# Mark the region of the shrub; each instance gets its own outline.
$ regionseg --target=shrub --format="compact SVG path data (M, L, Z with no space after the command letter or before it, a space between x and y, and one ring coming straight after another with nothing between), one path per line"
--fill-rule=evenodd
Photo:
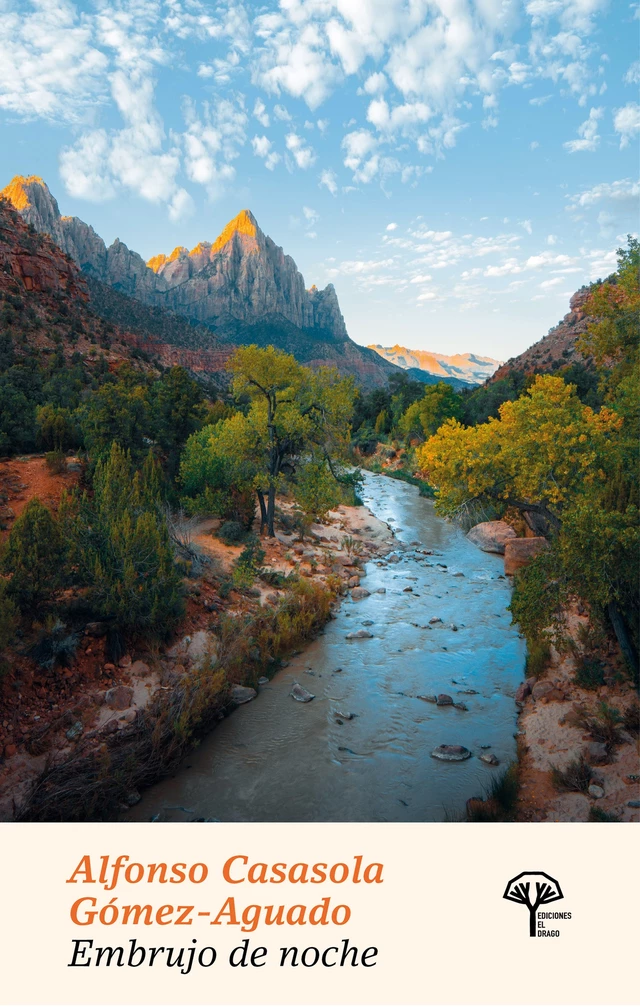
M11 576L8 587L8 592L23 613L33 611L50 599L60 581L65 552L58 522L38 498L34 496L16 521L9 537L2 559L2 570Z
M244 527L239 521L233 520L227 520L221 526L218 531L218 537L226 544L230 545L239 543L243 541L246 535L246 531Z
M590 691L594 691L604 684L605 680L604 675L604 666L602 662L595 658L583 658L580 662L576 670L574 678L576 684L585 689Z
M580 721L580 726L589 732L594 740L613 746L620 742L619 729L623 719L618 709L602 701L598 706L596 713L585 717Z
M582 755L578 760L574 760L568 764L565 770L561 770L557 767L551 766L551 778L553 786L560 792L574 792L587 793L592 776L592 770Z
M99 461L95 471L93 500L85 496L62 502L60 510L70 544L70 561L80 582L89 587L92 604L100 618L112 621L115 629L125 634L166 635L182 612L182 583L174 561L174 553L160 505L160 469L150 454L139 472L134 471L129 454L114 444L108 457Z
M11 642L13 638L17 624L18 611L14 603L8 594L6 581L0 579L0 673L2 670L3 653L5 649Z
M549 642L545 639L528 641L527 645L526 668L526 677L533 677L538 678L545 672L551 656L551 647Z
M518 763L514 762L501 773L493 778L482 799L471 799L467 805L467 821L472 822L501 822L513 820L517 808L520 786Z
M590 809L588 819L589 822L620 822L620 818L613 813L607 812L596 806L592 806Z
M623 717L622 724L625 730L637 736L640 732L640 705L636 702L627 708Z
M64 452L57 450L46 452L45 458L47 469L52 474L60 475L66 471L66 458Z
M67 632L65 625L59 620L55 620L50 628L42 631L39 638L30 651L30 655L38 664L42 668L51 671L58 666L68 667L74 659L80 640L80 634Z
M232 576L233 583L236 588L243 589L247 589L251 587L258 573L265 556L265 552L259 545L259 541L255 536L251 536L242 552L234 564Z

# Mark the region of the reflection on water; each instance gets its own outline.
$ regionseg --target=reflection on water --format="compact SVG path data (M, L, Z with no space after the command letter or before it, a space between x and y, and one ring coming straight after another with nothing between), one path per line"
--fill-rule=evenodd
M369 563L364 584L372 594L358 603L347 600L319 638L260 690L260 697L231 714L188 758L175 776L148 790L141 803L126 816L128 820L184 821L199 818L227 821L439 821L462 813L467 797L481 793L497 770L477 760L486 745L505 766L515 755L515 709L512 694L522 678L525 650L506 609L511 595L501 558L483 553L467 541L460 530L435 516L432 502L420 497L415 486L366 473L364 500L371 511L397 531L399 562ZM429 755L440 744L462 744L475 756L462 763L439 763ZM416 696L444 692L467 705L468 711L429 704ZM295 680L317 696L310 704L297 703L288 695ZM346 641L346 635L368 623L373 639Z

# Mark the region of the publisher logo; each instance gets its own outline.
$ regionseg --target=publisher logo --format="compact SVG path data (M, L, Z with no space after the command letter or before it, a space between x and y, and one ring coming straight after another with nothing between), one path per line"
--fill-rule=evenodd
M546 928L545 919L556 918L571 919L571 913L546 913L540 911L541 907L564 898L559 882L544 872L522 872L508 882L503 897L505 899L526 906L529 912L529 936L560 936L560 930Z

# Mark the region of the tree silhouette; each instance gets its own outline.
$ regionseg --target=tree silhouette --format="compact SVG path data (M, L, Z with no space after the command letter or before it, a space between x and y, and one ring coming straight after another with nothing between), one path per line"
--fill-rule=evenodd
M508 882L503 898L524 905L528 908L530 921L529 932L530 937L536 937L536 912L540 906L559 900L564 897L558 882L544 872L523 872ZM540 879L535 881L535 896L532 891L533 879Z

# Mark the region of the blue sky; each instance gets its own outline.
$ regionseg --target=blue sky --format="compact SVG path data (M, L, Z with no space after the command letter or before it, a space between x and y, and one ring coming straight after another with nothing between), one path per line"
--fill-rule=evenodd
M90 222L109 244L116 236L145 257L214 238L241 207L251 208L263 230L294 257L308 284L334 282L350 335L358 341L450 352L470 351L507 359L540 338L568 310L569 295L588 280L607 275L615 265L615 248L638 228L639 6L622 0L292 0L265 3L135 0L75 4L66 0L0 0L0 179L4 185L15 173L44 176L64 212Z

